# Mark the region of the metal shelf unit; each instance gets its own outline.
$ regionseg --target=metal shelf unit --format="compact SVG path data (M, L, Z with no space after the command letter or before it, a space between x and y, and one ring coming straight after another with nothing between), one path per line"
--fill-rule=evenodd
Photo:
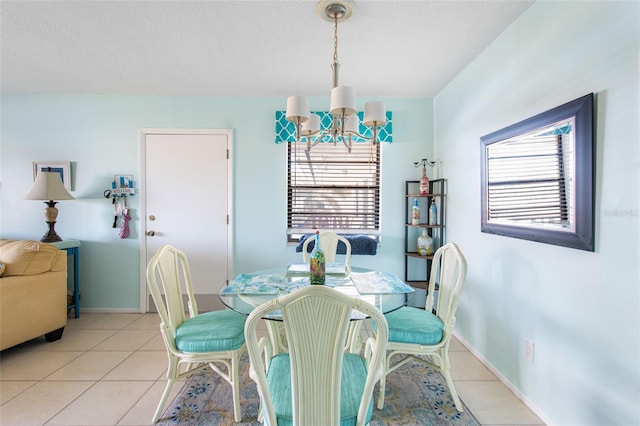
M417 252L417 239L425 228L434 242L434 252L446 242L445 224L446 196L446 179L434 179L429 181L429 194L420 194L418 180L405 182L405 271L405 279L406 283L418 289L426 290L428 286L428 281L432 263L433 255L422 256ZM418 200L421 214L419 224L413 226L411 218L412 208L414 200ZM437 224L433 225L428 224L428 216L429 208L434 201L438 209L437 214Z

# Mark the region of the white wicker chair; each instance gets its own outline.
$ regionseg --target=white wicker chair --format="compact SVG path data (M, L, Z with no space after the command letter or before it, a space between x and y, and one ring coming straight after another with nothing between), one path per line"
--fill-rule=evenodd
M467 262L457 245L453 243L448 243L437 250L433 258L425 309L410 307L403 307L386 315L389 331L388 353L385 360L384 375L380 382L380 392L377 407L382 410L384 403L386 376L412 359L426 363L443 374L457 410L462 412L463 408L454 386L450 373L450 364L448 354L449 345L455 324L455 313L467 273ZM407 355L395 363L391 363L391 358L397 355ZM417 357L420 355L428 356L427 360ZM437 290L438 296L434 297Z
M185 253L165 244L157 252L150 261L147 267L147 283L161 319L160 329L167 351L168 359L167 384L153 417L154 424L160 417L168 396L175 382L209 367L231 384L232 388L235 421L241 421L239 390L239 358L246 348L244 338L244 327L246 316L229 310L213 311L199 314L193 291L190 270ZM181 281L184 285L188 300L189 316L185 313L181 288ZM183 363L188 365L184 371L180 373L180 368ZM216 363L226 366L226 371L222 370Z
M351 247L350 243L346 238L331 231L322 231L319 233L320 239L320 245L324 253L326 262L331 263L335 262L337 252L338 242L340 241L344 243L346 247L345 260L345 265L347 273L351 271L350 267ZM302 247L303 261L306 264L309 260L308 246L311 241L315 241L315 237L309 237L304 242Z
M369 303L324 286L309 286L261 305L250 314L245 326L245 335L251 363L250 376L256 382L261 401L261 416L265 425L274 426L279 424L336 426L342 424L364 425L370 422L374 403L372 395L375 384L382 376L382 364L385 354L387 338L387 325L384 315ZM364 356L344 351L352 309L365 313L377 322L377 334L366 341ZM271 355L269 338L263 337L259 340L256 329L263 316L272 311L281 311L289 352Z

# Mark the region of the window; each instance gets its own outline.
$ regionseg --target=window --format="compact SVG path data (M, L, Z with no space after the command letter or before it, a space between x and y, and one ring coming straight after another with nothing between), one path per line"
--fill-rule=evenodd
M317 144L308 152L304 143L288 143L287 225L289 242L298 242L301 235L314 233L316 229L329 230L345 234L359 234L380 235L380 143L354 143L350 154L344 145L326 142Z

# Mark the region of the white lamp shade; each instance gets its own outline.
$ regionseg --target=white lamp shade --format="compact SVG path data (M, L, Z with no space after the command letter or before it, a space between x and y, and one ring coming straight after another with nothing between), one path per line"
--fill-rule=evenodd
M355 93L354 89L348 86L340 86L332 88L331 92L330 113L334 116L345 116L345 117L353 115L356 111L356 106Z
M344 124L344 131L347 132L359 133L359 118L357 114L353 114L345 119Z
M363 121L365 125L370 127L375 126L381 126L386 124L386 111L385 106L383 102L376 101L374 102L367 102L365 105L364 117Z
M301 129L301 133L303 136L307 136L311 135L320 130L320 119L319 114L311 113L308 120L304 122Z
M25 197L25 199L34 200L71 200L75 198L65 189L59 174L60 173L52 172L45 172L41 171L37 175L33 186L29 192Z
M290 96L287 98L286 115L286 120L293 122L298 122L298 120L302 123L308 120L310 114L308 101L305 97L301 96Z

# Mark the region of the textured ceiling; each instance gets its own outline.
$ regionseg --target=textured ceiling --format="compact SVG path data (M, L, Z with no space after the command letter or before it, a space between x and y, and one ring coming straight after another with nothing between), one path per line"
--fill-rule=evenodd
M102 94L200 96L287 96L292 94L327 97L331 86L331 69L333 42L333 25L315 14L316 1L299 0L279 1L206 1L1 1L0 5L0 88L3 94ZM354 15L339 26L340 84L354 86L358 97L433 97L440 91L529 6L533 1L402 1L362 0L357 2Z

